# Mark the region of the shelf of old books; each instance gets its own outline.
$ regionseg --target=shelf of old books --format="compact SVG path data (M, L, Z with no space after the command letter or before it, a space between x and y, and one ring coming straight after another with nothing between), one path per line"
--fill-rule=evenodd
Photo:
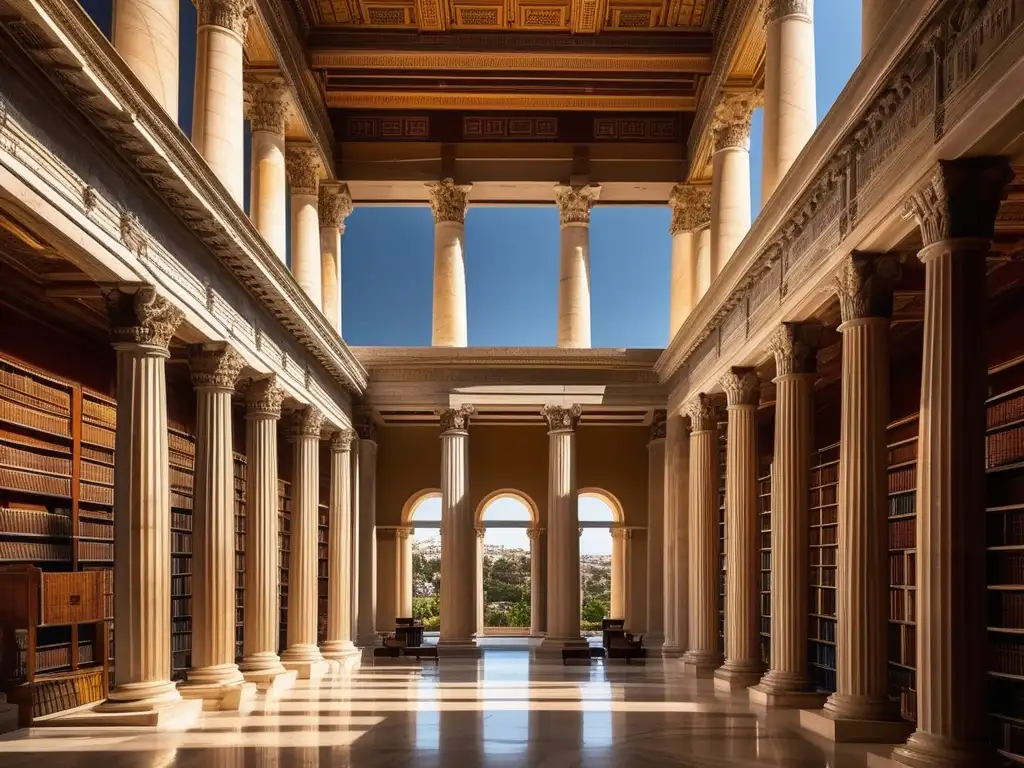
M288 580L290 549L291 492L290 484L284 481L279 481L279 526L278 530L279 546L279 653L287 647Z
M168 431L171 513L171 679L182 679L191 664L192 632L192 559L193 503L195 448L194 438L182 430L172 428Z
M245 575L246 490L246 456L235 452L233 459L234 479L233 477L235 513L235 574L236 616L235 651L236 660L241 660L243 653L243 638Z
M835 443L818 449L811 458L809 513L810 521L809 544L810 589L809 618L809 673L820 689L831 692L836 689L836 580L838 537L838 502L837 498L839 453L839 444Z
M718 603L718 650L720 654L725 654L726 600L726 576L727 564L726 551L727 531L725 501L727 462L726 435L727 422L720 422L718 426L718 501L719 537L718 546L719 568Z
M762 661L766 666L770 665L771 607L771 505L772 483L770 467L768 473L758 479L758 491L760 564L759 581L760 605L760 621L761 653Z
M328 595L328 538L329 534L328 521L329 510L327 504L318 504L317 550L318 554L318 601L317 624L317 642L320 646L326 641L327 627Z

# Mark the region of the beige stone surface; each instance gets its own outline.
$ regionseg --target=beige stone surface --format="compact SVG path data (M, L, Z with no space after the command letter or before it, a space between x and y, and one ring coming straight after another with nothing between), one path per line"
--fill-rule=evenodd
M358 449L358 481L357 562L358 566L356 620L356 645L365 650L378 644L375 630L377 594L376 512L377 508L377 464L378 446L372 432L362 431L359 436Z
M291 189L291 270L296 281L319 310L323 304L323 296L319 207L319 160L312 149L304 146L288 144L286 151L286 159L289 182Z
M472 186L455 184L450 178L427 185L435 221L434 249L432 346L466 347L468 342L466 281L465 268L465 217L468 195Z
M250 217L254 225L281 261L286 262L288 252L287 231L287 194L286 151L284 134L286 113L285 91L283 82L271 80L246 84L246 105L251 128L251 160Z
M179 82L179 0L117 0L113 5L112 42L119 55L175 123L178 118Z
M757 102L757 95L752 93L724 95L716 110L713 128L715 135L715 150L713 161L711 203L711 221L710 272L712 281L719 274L745 236L751 225L749 136L752 115Z
M554 188L560 216L560 236L557 347L589 348L591 344L591 313L589 239L590 207L600 194L601 188L597 186L574 187L559 185Z
M646 549L646 583L647 593L644 643L649 655L659 654L665 641L665 620L669 594L668 575L665 560L666 520L665 465L667 417L662 411L656 419L660 427L652 429L651 440L648 445L648 519ZM674 602L674 589L671 596Z
M334 433L331 438L330 469L330 490L328 544L328 580L327 633L325 641L321 647L322 656L330 660L337 660L357 653L352 636L351 582L348 576L351 569L352 496L351 459L351 447L355 436L352 430L344 429Z

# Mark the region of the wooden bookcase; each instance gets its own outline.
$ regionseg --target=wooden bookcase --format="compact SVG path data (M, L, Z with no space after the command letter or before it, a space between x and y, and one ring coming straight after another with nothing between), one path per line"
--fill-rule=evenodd
M718 602L719 627L718 632L718 650L720 654L725 654L726 602L726 573L727 569L726 546L726 538L727 534L726 523L725 497L727 464L726 457L726 436L727 422L720 422L718 426L718 481L719 538L718 545L719 569Z
M172 679L182 679L191 665L192 631L192 548L195 445L194 438L183 431L171 428L169 433L170 494L171 500L171 551L172 583L171 610L172 635L171 639Z
M810 518L809 555L810 577L809 629L809 673L820 689L831 692L836 688L836 573L838 546L838 506L837 502L839 443L818 449L812 456L810 475Z
M288 575L290 551L291 492L289 483L279 480L279 574L279 653L287 648L288 581Z
M326 504L318 504L318 527L317 531L318 541L317 547L318 555L318 588L317 639L318 646L326 642L327 632L328 590L328 577L329 563L328 559L329 509Z
M244 594L245 584L245 542L246 520L246 456L235 452L233 461L234 475L235 531L235 578L236 612L235 653L236 661L241 660L243 653Z
M760 572L759 577L761 658L766 667L770 665L771 609L771 514L772 481L771 469L769 468L768 474L758 478L758 488L760 552Z

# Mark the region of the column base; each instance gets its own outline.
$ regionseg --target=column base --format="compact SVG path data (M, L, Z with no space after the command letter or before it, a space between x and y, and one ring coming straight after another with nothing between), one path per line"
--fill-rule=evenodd
M339 671L347 671L359 667L362 657L362 652L350 641L341 641L337 642L327 642L321 648L321 653L324 659L331 662L332 667L337 667Z
M250 712L254 707L258 689L256 683L244 682L225 684L209 683L211 684L185 682L179 686L179 692L184 700L197 700L201 702L203 711L237 711L244 714Z
M93 707L88 707L33 721L33 727L117 728L142 727L171 731L187 730L195 723L203 709L202 702L197 700L185 700L177 697L173 700L163 704L149 705L138 702L113 702L109 699Z
M817 710L821 708L827 699L827 694L813 691L792 691L774 690L762 683L748 689L749 701L752 705L774 708L805 709Z
M836 743L901 743L914 731L914 724L900 720L861 720L846 718L835 718L826 710L801 710L800 715L800 726L823 738Z
M438 654L439 658L443 657L448 658L480 658L482 655L482 650L471 640L442 640L437 643Z
M254 653L244 657L238 664L238 668L246 681L259 682L255 678L250 680L249 674L260 675L268 675L283 674L285 670L277 653L271 651Z
M240 684L244 681L237 664L233 663L190 669L186 672L186 681L178 685L179 691L184 695L181 688L195 686L226 686Z
M256 684L258 693L273 697L293 687L298 677L295 670L287 670L281 665L279 671L268 671L264 670L242 673L246 682Z
M745 691L759 682L763 674L762 670L748 665L731 665L727 662L713 673L715 691L730 692Z
M286 670L293 671L297 674L297 680L307 680L316 681L321 679L328 674L330 670L330 666L329 662L321 658L320 660L312 661L291 661L283 660L282 662Z
M983 745L968 746L957 744L950 744L946 741L931 734L918 730L911 735L905 744L898 746L893 750L890 763L899 766L910 766L914 768L972 768L976 766L994 763L994 753Z
M683 675L698 679L712 679L716 671L722 662L721 657L715 652L687 651L682 655L683 667Z
M354 645L361 649L377 647L381 645L381 637L377 634L372 632L368 634L360 635L355 638Z
M589 643L581 636L577 637L558 637L547 635L533 653L536 658L558 659L560 662L562 658L562 651L566 649L584 649L589 647Z

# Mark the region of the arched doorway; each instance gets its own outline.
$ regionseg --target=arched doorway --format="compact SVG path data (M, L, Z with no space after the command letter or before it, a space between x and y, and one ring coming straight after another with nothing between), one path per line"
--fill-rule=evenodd
M539 513L532 499L517 490L501 489L490 494L481 501L476 513L477 553L477 571L480 577L476 609L478 638L487 635L522 636L539 634L542 626L540 618L544 602L538 591L543 579L538 570L543 561L540 542Z
M579 492L578 516L580 528L581 628L586 631L597 631L603 618L626 618L626 596L628 592L628 565L629 529L624 526L624 517L621 505L613 495L601 489L585 488Z
M441 537L441 489L427 489L411 496L402 509L402 525L397 532L400 551L398 561L397 585L398 591L396 603L399 616L421 618L426 632L438 632L440 627Z

